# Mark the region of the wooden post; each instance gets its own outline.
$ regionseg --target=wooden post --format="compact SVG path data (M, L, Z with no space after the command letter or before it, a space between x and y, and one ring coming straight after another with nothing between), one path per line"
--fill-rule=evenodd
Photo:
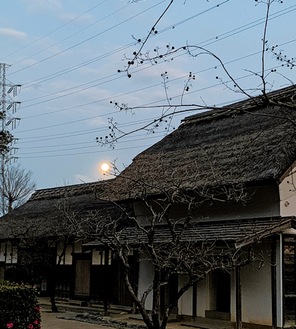
M240 267L238 266L236 266L236 329L242 329L242 318L241 301L241 288L240 271Z
M196 319L197 315L197 283L196 281L193 285L192 294L192 315L194 320Z
M272 328L275 329L277 328L277 294L276 287L277 289L276 280L276 236L274 236L272 237L271 248L271 282L272 288L271 286L272 292Z

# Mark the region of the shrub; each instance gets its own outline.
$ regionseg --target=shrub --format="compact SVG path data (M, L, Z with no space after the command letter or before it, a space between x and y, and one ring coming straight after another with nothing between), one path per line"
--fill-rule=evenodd
M37 299L36 291L35 290L24 285L20 285L12 283L5 281L0 281L0 329L5 329L9 328L14 329L37 329L41 328L41 323L40 307L38 306Z

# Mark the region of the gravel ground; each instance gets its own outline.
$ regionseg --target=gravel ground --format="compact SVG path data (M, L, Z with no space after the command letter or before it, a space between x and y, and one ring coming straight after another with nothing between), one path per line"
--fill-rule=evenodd
M100 311L85 308L66 305L67 304L58 305L59 313L52 313L51 311L49 302L45 299L41 299L40 302L41 307L42 329L89 329L93 328L100 329L146 329L146 327L141 319L142 317L133 315L123 312L119 314L104 317ZM174 322L176 323L169 323L167 329L181 329L182 323Z
M135 320L129 319L129 314L117 314L115 319L111 317L104 317L100 312L84 310L75 307L59 306L59 313L52 313L50 309L50 305L47 303L41 303L42 329L67 329L65 328L74 329L84 329L91 328L104 329L108 328L113 329L120 329L146 329L142 321Z
M70 320L71 317L75 317L75 313L68 312L62 313L52 313L52 312L48 310L44 310L41 312L42 320L42 329L96 329L106 329L106 326L101 326L97 324L87 323L88 322L83 322L72 320ZM64 316L64 319L60 318ZM67 317L68 319L65 318Z

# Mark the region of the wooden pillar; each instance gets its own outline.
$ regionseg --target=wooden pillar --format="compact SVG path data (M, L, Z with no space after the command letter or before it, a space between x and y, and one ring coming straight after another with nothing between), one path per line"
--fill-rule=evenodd
M192 294L192 316L194 320L196 319L197 315L197 283L196 281L193 285Z
M238 265L236 268L236 329L241 329L242 327L242 321L241 296L241 287L240 272L240 268Z
M272 236L271 249L271 276L272 304L272 328L275 329L277 328L277 290L276 277L277 279L276 272L276 236Z

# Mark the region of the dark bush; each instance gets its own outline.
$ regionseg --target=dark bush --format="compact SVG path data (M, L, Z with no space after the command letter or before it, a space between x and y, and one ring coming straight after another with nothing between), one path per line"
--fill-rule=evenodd
M37 329L41 328L41 323L40 307L38 306L37 297L35 289L29 288L24 285L20 285L12 283L5 281L0 281L0 329L5 329L9 328L16 329Z

